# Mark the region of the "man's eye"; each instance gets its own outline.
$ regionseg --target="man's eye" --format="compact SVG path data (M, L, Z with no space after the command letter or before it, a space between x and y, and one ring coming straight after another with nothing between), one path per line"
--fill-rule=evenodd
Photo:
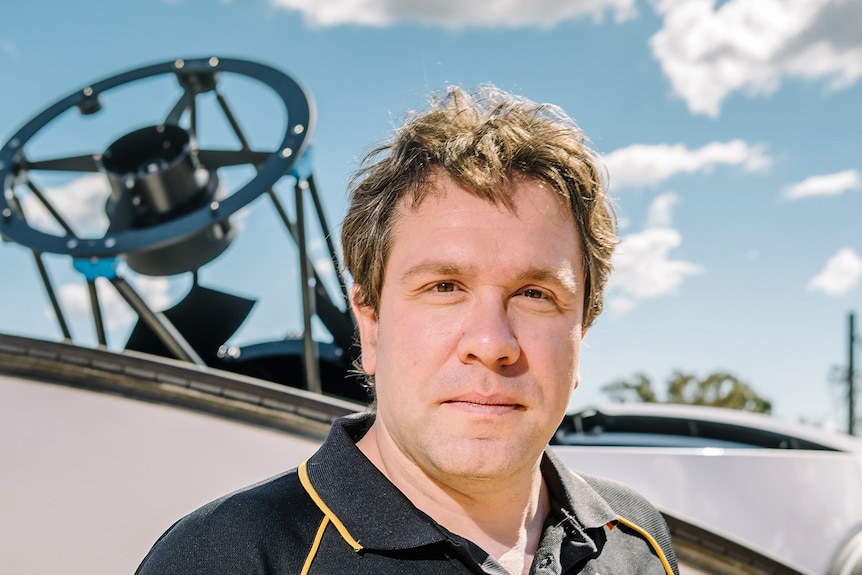
M547 297L545 293L538 289L531 288L523 291L522 295L528 298L538 299L542 299Z
M439 292L451 292L455 291L455 284L451 282L440 282L435 284L432 291Z

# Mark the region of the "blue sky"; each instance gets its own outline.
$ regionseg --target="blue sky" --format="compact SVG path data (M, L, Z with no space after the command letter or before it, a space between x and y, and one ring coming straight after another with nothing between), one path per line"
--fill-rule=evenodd
M493 84L535 100L557 103L576 119L607 163L623 236L604 314L587 335L575 405L605 401L600 386L640 371L662 382L676 369L703 375L718 369L733 373L771 400L779 417L844 427L843 387L830 381L834 366L846 364L846 314L859 307L862 249L857 215L862 213L862 36L862 3L841 0L685 1L590 0L468 3L451 0L432 3L374 0L190 0L76 3L12 0L4 3L0 53L5 89L0 92L0 136L4 143L28 120L55 101L91 83L129 69L179 58L218 56L256 60L286 72L309 89L317 104L313 167L331 225L343 217L346 182L362 154L386 136L406 110L422 105L426 95L450 84ZM283 336L300 328L293 248L262 201L241 216L242 235L220 260L200 272L203 284L259 298L255 312L232 342L239 345ZM29 253L19 245L0 244L0 331L59 339ZM155 86L135 88L98 129L72 120L44 133L46 149L97 153L122 133L163 116L173 101ZM264 145L277 135L277 112L266 94L238 83L233 94L224 88L243 126ZM94 343L81 281L66 258L48 257L50 271L68 308L76 341ZM56 181L44 184L84 230L104 224L93 182ZM181 296L189 278L148 280L128 274L153 305L163 308ZM123 346L131 315L108 299L113 315L111 346Z

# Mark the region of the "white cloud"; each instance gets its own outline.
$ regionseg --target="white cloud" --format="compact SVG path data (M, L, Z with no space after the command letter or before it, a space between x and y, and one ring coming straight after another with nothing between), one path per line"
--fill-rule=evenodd
M96 282L100 308L106 331L115 331L127 329L138 318L112 285L104 278L97 278ZM64 313L71 319L92 318L92 310L87 285L82 278L81 282L61 285L58 291L60 303ZM169 293L169 279L162 277L137 276L134 281L126 278L148 305L155 310L163 310L171 304ZM48 313L54 313L49 308Z
M673 193L665 193L655 198L649 206L647 214L647 227L670 227L672 222L672 210L679 201L679 197Z
M841 89L852 84L862 76L862 36L859 32L859 24L862 20L862 2L855 0L729 0L717 6L715 0L655 0L656 11L664 18L664 26L651 40L652 50L671 82L674 92L686 102L691 112L717 117L723 100L731 93L740 90L752 95L769 94L778 89L784 77L826 81L828 89Z
M681 144L659 144L653 145L637 144L615 150L603 158L609 174L611 187L615 189L653 185L660 183L682 173L709 173L717 166L740 166L745 170L751 172L766 170L771 166L772 160L762 145L751 145L739 139L726 142L713 142L696 149L690 149Z
M810 177L786 188L783 192L783 196L790 199L796 199L813 196L826 196L837 195L850 190L862 189L862 176L858 170L846 170L840 172Z
M843 248L827 260L822 271L808 282L807 287L808 291L820 291L827 295L837 296L845 294L857 286L862 276L862 259L850 248Z
M623 237L614 257L614 270L612 280L614 288L637 300L653 298L673 293L686 277L702 273L702 267L693 263L670 259L670 251L680 246L682 239L681 234L673 228L656 227L646 229Z
M432 2L420 0L270 0L275 7L301 12L309 25L317 27L344 25L357 25L381 27L401 23L415 23L454 29L469 27L550 27L566 20L583 17L591 17L599 22L609 11L617 22L636 16L636 0L534 0L528 6L517 0L493 0L485 2L466 2L462 0L439 0Z
M624 216L620 216L617 221L617 225L619 230L623 230L628 229L632 225L630 219Z
M682 244L682 235L670 226L672 209L678 199L675 194L669 193L657 197L648 208L647 225L642 231L623 236L613 258L614 269L608 289L608 307L616 313L624 313L634 308L640 301L667 295L675 292L687 277L703 273L703 268L696 264L671 258L670 252Z
M64 185L42 189L42 193L79 237L101 237L106 232L109 223L105 210L105 204L111 192L107 178L100 174L87 174L71 181ZM31 227L47 233L62 234L62 228L33 194L27 194L22 196L22 207Z
M168 278L148 276L141 275L129 280L147 304L153 309L157 311L161 311L168 308L172 301L169 292L170 283Z
M334 276L335 272L333 261L328 257L321 257L313 259L313 266L318 273L319 274L324 277L330 277Z
M623 296L613 296L608 299L607 306L610 311L618 315L621 315L629 312L636 308L637 302L631 298Z

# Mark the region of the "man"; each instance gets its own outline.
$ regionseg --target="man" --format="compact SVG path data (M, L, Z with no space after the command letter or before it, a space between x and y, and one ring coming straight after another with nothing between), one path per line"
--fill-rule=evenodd
M300 468L206 506L177 523L155 546L138 573L384 574L389 573L588 574L677 574L676 561L663 518L639 496L616 484L572 474L547 448L577 384L580 341L600 311L616 234L601 171L580 130L559 110L487 88L472 95L454 87L427 112L410 117L390 142L373 151L353 181L350 206L341 232L346 267L354 279L352 305L359 329L362 368L376 397L373 412L337 421L323 447Z

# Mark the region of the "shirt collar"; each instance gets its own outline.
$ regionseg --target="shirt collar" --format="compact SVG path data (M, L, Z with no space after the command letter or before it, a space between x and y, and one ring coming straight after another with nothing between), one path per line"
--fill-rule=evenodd
M415 507L365 456L356 446L356 442L367 432L374 420L373 414L359 414L338 419L333 425L325 442L309 460L306 467L311 487L325 504L344 526L351 537L366 549L385 550L403 550L436 544L450 539L447 532L430 517ZM601 527L616 520L616 516L606 502L584 480L570 472L562 462L550 449L546 449L541 468L551 499L561 509L552 509L552 515L565 518L575 532Z
M366 549L396 550L420 547L445 541L447 536L430 517L415 507L364 455L356 446L356 442L367 432L374 420L373 415L362 414L338 419L333 425L324 444L309 460L307 466L308 477L313 488L354 539Z
M551 500L561 507L560 511L551 509L561 515L571 515L581 527L587 529L600 528L610 523L616 523L617 515L601 495L597 492L581 477L568 469L562 461L550 448L546 448L541 465L541 469Z

